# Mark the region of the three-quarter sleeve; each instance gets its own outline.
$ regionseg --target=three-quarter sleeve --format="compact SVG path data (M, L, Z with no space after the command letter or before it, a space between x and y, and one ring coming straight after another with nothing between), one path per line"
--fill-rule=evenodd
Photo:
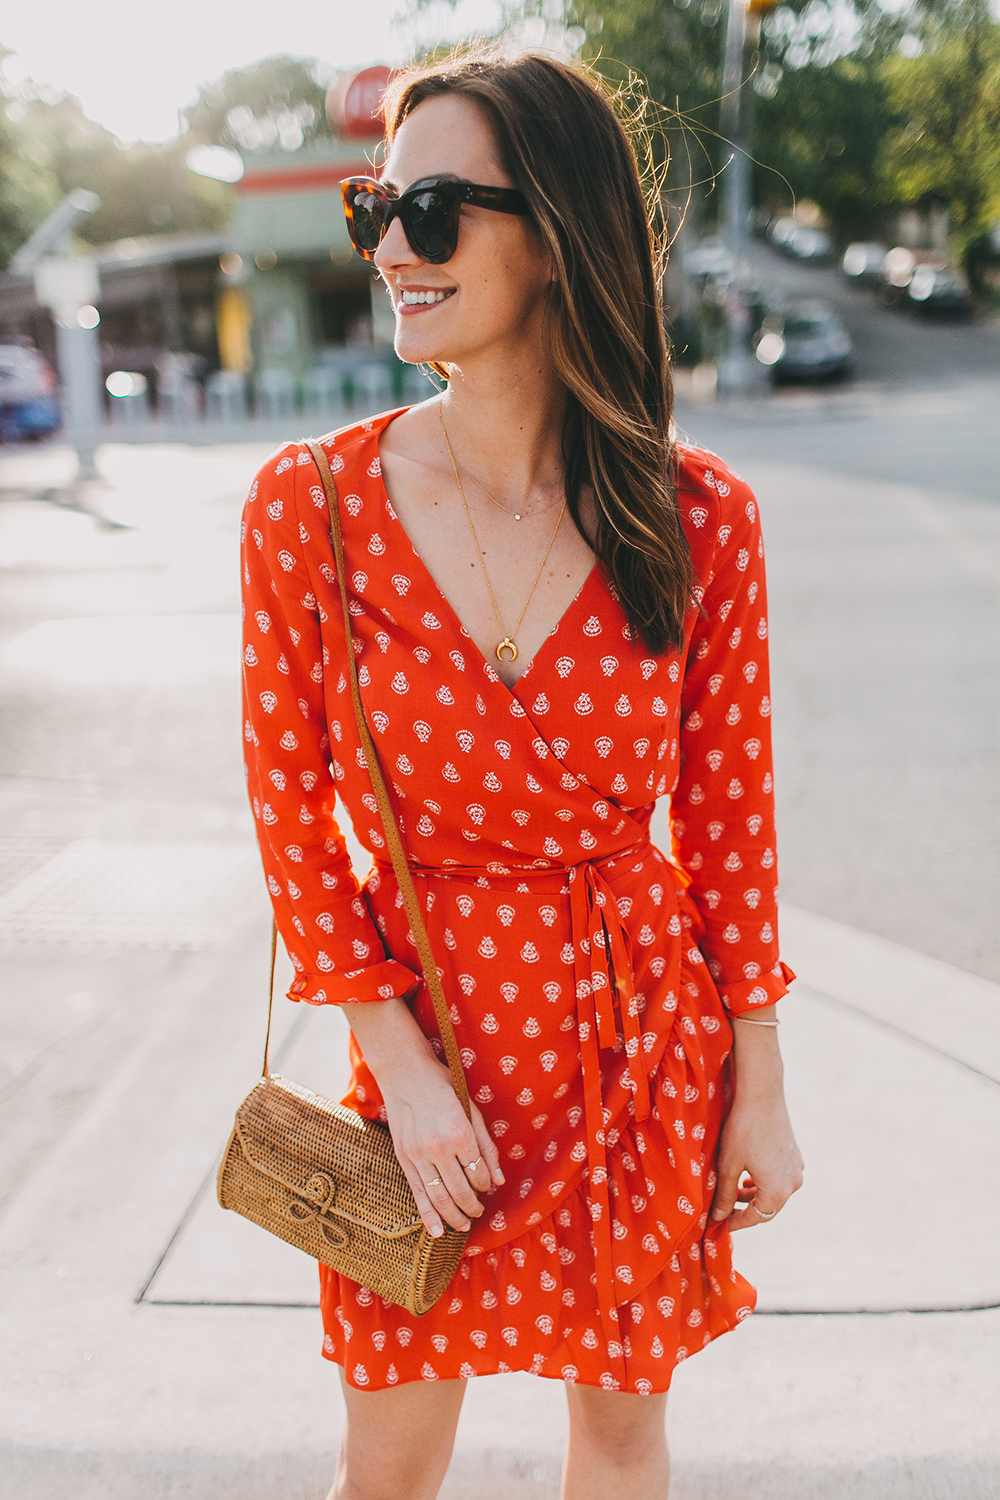
M319 482L310 453L299 444L289 444L269 457L255 478L245 505L241 537L243 600L243 729L247 787L276 921L296 973L288 998L319 1004L375 1001L409 993L419 981L412 970L387 956L350 863L346 844L335 819L335 799L324 698L324 669L328 662L320 627L325 619L307 557L310 533L328 523L308 492Z
M680 772L670 803L675 858L690 879L689 891L705 924L699 945L731 1014L771 1004L783 995L793 974L778 958L777 886L764 553L757 503L749 487L713 459L693 470L700 482L698 498L682 493L679 499L693 529L711 543L710 564L697 591L701 607L689 648L681 702Z

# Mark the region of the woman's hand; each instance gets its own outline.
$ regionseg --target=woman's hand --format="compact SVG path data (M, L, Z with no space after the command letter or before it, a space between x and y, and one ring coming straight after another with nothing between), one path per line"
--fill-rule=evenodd
M735 1098L721 1135L718 1163L718 1181L711 1218L716 1221L728 1219L732 1231L770 1221L803 1182L803 1164L793 1133L784 1098L782 1065L774 1028L752 1021L734 1023ZM774 1019L770 1008L762 1013L768 1019Z
M478 1195L504 1183L496 1146L475 1103L469 1121L454 1091L449 1071L437 1059L404 1000L398 999L342 1007L381 1091L395 1151L412 1190L422 1222L434 1238L444 1233L442 1221L463 1232L485 1211Z
M438 1062L428 1047L428 1056L382 1075L376 1074L386 1107L387 1118L396 1153L412 1189L422 1221L433 1237L443 1233L442 1218L455 1229L464 1230L485 1211L478 1195L504 1182L497 1149L475 1104L471 1103L472 1119L468 1120L456 1095L448 1069Z

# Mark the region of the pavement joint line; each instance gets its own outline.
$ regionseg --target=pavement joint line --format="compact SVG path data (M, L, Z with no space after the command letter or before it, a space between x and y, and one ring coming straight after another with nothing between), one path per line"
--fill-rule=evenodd
M828 994L801 980L796 980L800 993L832 1008L850 1013L866 1022L891 1034L934 1056L947 1062L996 1088L1000 1088L1000 1078L985 1072L951 1053L907 1031L903 1028L872 1014L860 1006Z
M136 1305L179 1309L194 1308L285 1310L318 1310L319 1301L226 1299L222 1298L161 1298L149 1294L160 1272L203 1199L216 1174L215 1164L201 1182L150 1276L134 1301ZM972 1314L1000 1310L1000 1300L925 1305L830 1307L771 1307L754 1312L757 1318L879 1318L908 1316ZM837 1000L799 980L801 990L811 999L851 1013L856 1018L867 1021L933 1055L997 1086L1000 1082L896 1026L871 1016L859 1007ZM274 1057L276 1070L294 1045L311 1012L302 1009Z
M86 1018L75 1027L49 1044L31 1058L24 1068L0 1089L0 1105L6 1102L35 1077L53 1060L104 1026L111 1017L130 1003L130 997L126 995L115 1003L109 1003L95 1014Z
M189 1304L158 1301L146 1296L199 1206L209 1186L215 1181L221 1156L221 1151L195 1191L189 1204L174 1230L150 1274L133 1300L135 1305L160 1305L279 1306L319 1306L318 1301L314 1304L280 1303L226 1303L200 1302ZM274 1069L279 1068L283 1060L294 1045L310 1014L309 1009L303 1008L274 1054Z
M180 1219L150 1274L133 1300L135 1305L150 1305L155 1299L147 1299L147 1294L155 1280L200 1204L207 1189L217 1174L220 1157L217 1157L212 1166L199 1184L187 1208Z
M1000 1302L888 1308L883 1307L829 1308L806 1309L802 1308L772 1308L755 1311L752 1318L871 1318L968 1314L991 1311L1000 1311ZM146 1298L141 1301L135 1298L136 1304L148 1307L241 1309L290 1310L319 1310L320 1302L223 1300L213 1299L168 1299Z

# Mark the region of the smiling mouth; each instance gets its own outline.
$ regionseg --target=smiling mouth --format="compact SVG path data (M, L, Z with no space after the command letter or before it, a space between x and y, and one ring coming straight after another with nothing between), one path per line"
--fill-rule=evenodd
M454 288L440 289L424 288L426 289L405 289L400 292L400 303L407 307L436 305L448 299L458 289Z

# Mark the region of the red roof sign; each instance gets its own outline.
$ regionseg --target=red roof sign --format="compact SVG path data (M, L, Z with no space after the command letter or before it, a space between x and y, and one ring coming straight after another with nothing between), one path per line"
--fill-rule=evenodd
M340 134L352 138L371 138L381 136L383 129L381 106L386 89L393 75L392 70L385 66L377 66L363 70L348 80L342 78L330 91L327 102L331 122Z

